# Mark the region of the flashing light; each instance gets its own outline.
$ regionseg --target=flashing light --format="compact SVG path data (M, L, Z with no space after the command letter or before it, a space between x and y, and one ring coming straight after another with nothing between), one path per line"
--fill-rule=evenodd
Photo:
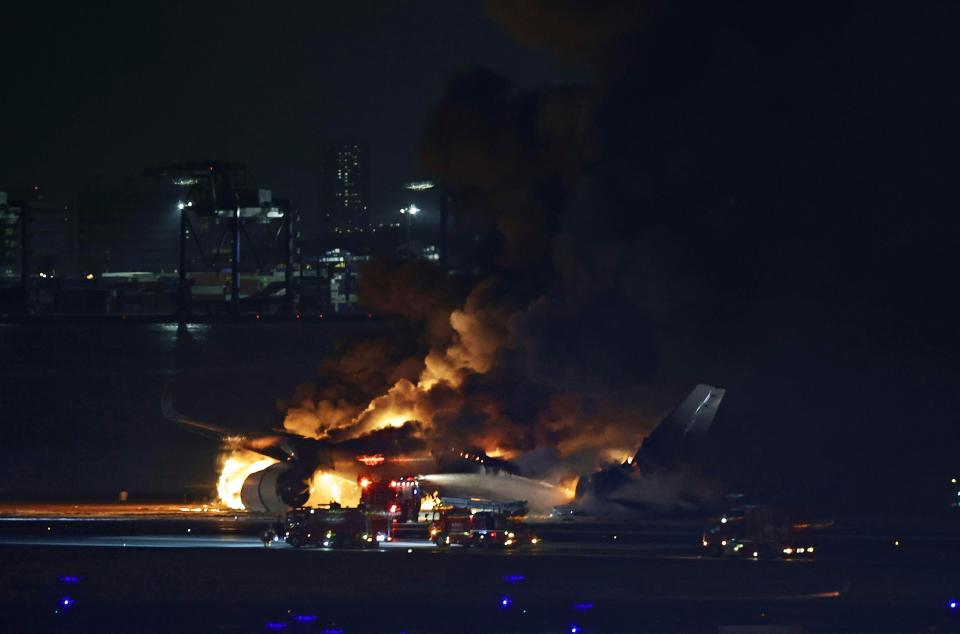
M507 596L503 596L500 601L500 604L501 608L506 609L512 604L512 600Z
M359 482L361 489L366 489L371 484L371 480L370 479L366 477L362 477Z
M707 548L709 544L706 540L702 540L702 547Z
M84 276L86 280L90 281L94 279L94 275L91 273L89 273Z
M399 510L398 506L395 504L391 504L389 508L389 513L397 513Z
M725 547L727 544L727 540L722 540L721 543L721 545Z
M897 547L899 547L901 543L900 542L899 540L895 540L894 542L894 546Z
M178 202L177 205L177 209L182 211L185 207L186 205L182 202Z
M531 544L535 544L539 543L540 539L537 537L533 537L531 540Z
M726 517L722 517L721 519L721 523L724 524L726 524L728 520Z

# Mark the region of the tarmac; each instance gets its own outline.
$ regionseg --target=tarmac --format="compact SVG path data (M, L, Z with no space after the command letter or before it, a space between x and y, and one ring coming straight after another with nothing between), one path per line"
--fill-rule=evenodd
M279 542L265 548L257 535L269 518L191 505L14 505L0 508L0 605L7 616L5 631L132 631L485 632L960 632L960 613L949 605L960 592L960 557L954 557L960 538L939 526L920 523L891 542L882 522L850 524L824 536L814 560L716 559L700 556L696 521L541 521L532 524L544 542L515 550L437 548L425 540L403 539L373 550L295 549Z

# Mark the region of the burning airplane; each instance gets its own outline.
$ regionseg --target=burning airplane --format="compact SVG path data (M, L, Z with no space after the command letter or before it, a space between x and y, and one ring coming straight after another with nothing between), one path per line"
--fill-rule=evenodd
M349 438L313 438L279 428L263 434L251 435L191 418L175 410L170 389L163 394L162 411L166 418L219 441L225 449L218 484L220 502L231 508L280 514L291 508L334 501L351 506L359 500L362 486L371 481L396 482L418 473L415 516L421 499L439 492L445 497L527 502L532 510L543 512L576 499L576 503L592 509L616 507L634 509L658 505L655 489L695 459L704 443L726 390L700 384L646 436L637 452L620 463L598 471L548 483L521 468L522 460L509 460L478 448L438 448L423 425L410 419L398 425L384 424ZM695 503L691 498L679 503Z

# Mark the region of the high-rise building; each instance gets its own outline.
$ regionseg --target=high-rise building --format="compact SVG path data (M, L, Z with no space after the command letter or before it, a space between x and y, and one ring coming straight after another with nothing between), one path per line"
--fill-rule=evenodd
M351 141L332 144L326 151L321 170L321 216L324 222L323 232L328 233L349 231L366 228L369 224L368 199L369 172L367 151L363 144Z
M28 271L63 274L71 272L73 264L71 210L66 206L49 200L37 184L29 188L16 188L9 192L0 192L0 275L19 274L25 254ZM26 255L23 251L22 237L27 235ZM26 229L21 225L25 220L27 224Z

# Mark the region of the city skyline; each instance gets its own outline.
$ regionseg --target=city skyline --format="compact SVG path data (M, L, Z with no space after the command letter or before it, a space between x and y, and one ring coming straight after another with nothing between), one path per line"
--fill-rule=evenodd
M561 81L584 74L562 68L547 56L518 45L500 25L486 16L481 1L468 1L455 8L436 1L406 6L380 1L360 7L302 7L265 25L249 7L208 3L192 8L196 20L189 21L139 5L100 5L47 12L41 3L13 7L10 21L23 25L0 40L4 80L21 98L9 103L9 112L0 125L6 151L0 158L0 189L39 184L52 198L63 199L91 186L118 187L139 168L198 158L246 162L259 180L286 194L306 215L319 208L320 165L324 149L334 139L349 137L371 145L371 213L402 206L401 183L422 174L417 155L423 125L447 78L457 70L477 64L489 65L515 79L519 88L535 86L546 78ZM192 24L215 15L222 29L198 32ZM386 48L404 48L405 55L381 57L370 44L374 41ZM366 23L372 30L370 39L350 37L350 29ZM229 32L262 31L256 40L233 40ZM47 46L37 51L30 43L42 26ZM123 57L111 56L112 45L127 45ZM75 71L66 71L60 60L68 56ZM19 63L30 50L30 69ZM207 81L211 64L217 83Z

